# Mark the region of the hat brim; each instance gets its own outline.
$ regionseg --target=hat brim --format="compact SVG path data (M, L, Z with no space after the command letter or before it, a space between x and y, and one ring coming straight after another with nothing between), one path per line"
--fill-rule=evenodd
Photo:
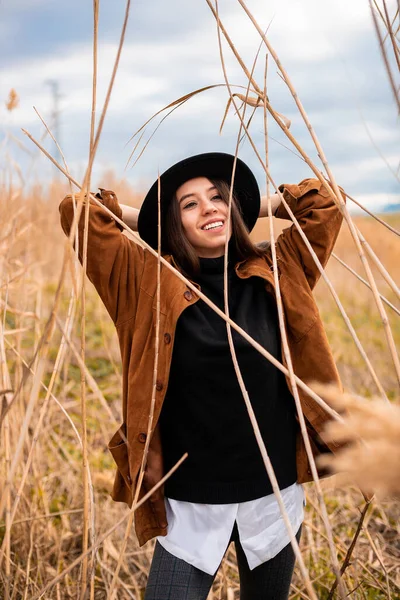
M177 163L171 167L160 176L161 222L161 244L163 253L168 252L168 243L165 233L165 220L169 205L172 200L177 189L188 180L199 177L206 177L210 179L217 179L226 181L230 186L234 161L234 155L222 153L206 153L187 158ZM258 218L260 209L260 191L256 180L250 168L241 160L237 158L234 182L234 192L239 204L244 222L249 232L252 230ZM138 220L138 231L141 238L156 250L158 246L158 180L156 180L145 197L140 210Z

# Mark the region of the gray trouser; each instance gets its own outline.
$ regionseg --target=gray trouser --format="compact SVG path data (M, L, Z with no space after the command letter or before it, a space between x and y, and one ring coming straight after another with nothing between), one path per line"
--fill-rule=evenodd
M216 575L210 575L174 556L167 551L157 542L155 548L144 600L206 600ZM295 562L295 556L290 543L272 559L250 571L245 554L239 540L236 523L231 540L235 542L240 581L240 600L287 600ZM299 542L301 531L301 526L296 537Z

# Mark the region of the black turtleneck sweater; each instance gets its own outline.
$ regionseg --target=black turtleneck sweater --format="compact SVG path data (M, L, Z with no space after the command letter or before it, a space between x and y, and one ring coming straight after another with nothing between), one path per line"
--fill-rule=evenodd
M167 497L192 502L215 504L244 502L272 493L272 488L264 466L234 369L227 338L226 323L200 299L183 311L177 325L168 388L160 419L165 471L169 470L184 453L188 451L188 458L171 478L166 482L165 493ZM281 489L296 482L295 440L297 428L294 403L283 374L232 329L237 359L269 455ZM275 357L281 361L281 346L277 312L275 299L265 291L265 282L259 278L239 279L235 272L233 264L228 268L230 317ZM201 272L196 279L204 293L223 310L223 270L224 256L216 259L200 259Z

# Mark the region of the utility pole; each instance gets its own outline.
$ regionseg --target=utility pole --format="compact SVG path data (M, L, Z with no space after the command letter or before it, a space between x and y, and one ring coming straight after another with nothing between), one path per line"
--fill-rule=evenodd
M59 82L56 80L50 79L45 81L45 85L46 84L50 86L53 100L53 105L51 115L51 123L50 127L56 140L61 148L60 129L60 103L61 95L59 91ZM56 148L55 158L60 164L62 159L58 148ZM57 177L60 175L57 169Z

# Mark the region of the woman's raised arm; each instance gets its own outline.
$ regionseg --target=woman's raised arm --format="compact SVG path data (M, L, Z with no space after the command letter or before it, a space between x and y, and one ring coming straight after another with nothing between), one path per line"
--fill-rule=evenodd
M127 226L134 231L137 232L137 228L139 212L139 209L126 205L120 203L120 207L122 211L122 219Z
M262 196L261 198L259 218L266 217L268 217L268 200L267 196ZM281 201L278 194L276 193L270 196L271 202L272 215L275 216L275 214L278 208L281 203Z
M142 248L122 234L120 225L100 206L90 200L87 257L87 275L95 287L115 324L131 318L135 313L140 280L143 271L144 257L144 252ZM65 197L59 207L62 227L65 233L69 235L75 214L77 194L74 199L71 195ZM122 211L114 191L100 190L99 198L104 205L119 218L122 218ZM79 238L79 258L82 263L82 253L84 234L85 214L85 206L83 206L78 226ZM88 201L85 197L84 204Z
M331 254L339 232L343 217L339 209L322 184L318 179L305 179L297 185L291 184L283 184L279 188L322 265L325 266ZM294 223L292 226L284 230L277 239L277 252L283 260L289 261L294 259L302 269L312 290L320 277L320 272L309 250ZM275 217L285 219L291 219L283 203L278 206ZM344 201L346 196L342 191Z

